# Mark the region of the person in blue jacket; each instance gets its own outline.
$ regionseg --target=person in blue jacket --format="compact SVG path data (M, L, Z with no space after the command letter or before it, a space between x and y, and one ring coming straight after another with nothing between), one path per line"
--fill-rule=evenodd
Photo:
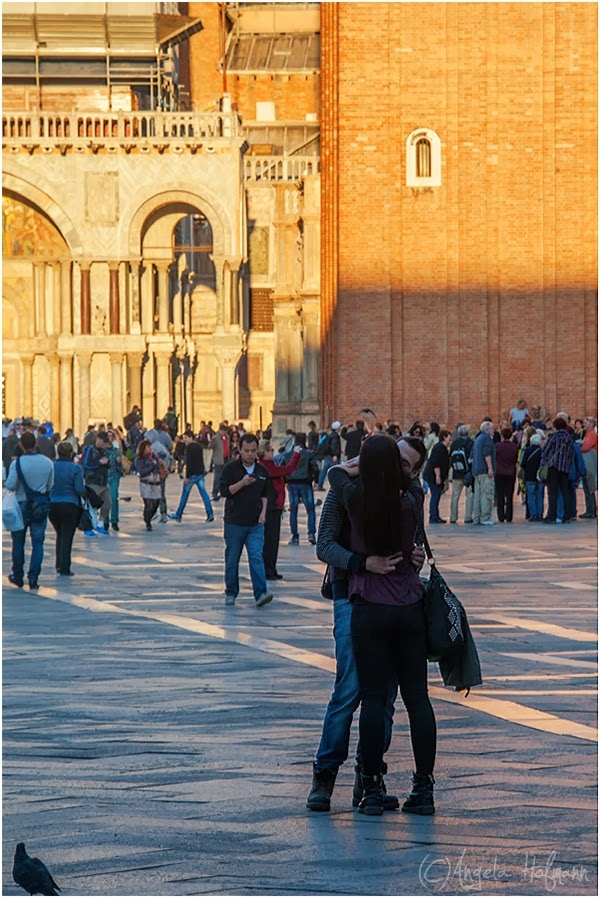
M81 466L73 462L73 447L69 441L61 441L57 448L57 457L54 463L54 482L50 495L50 506L49 519L56 533L56 547L55 564L56 572L62 576L73 576L71 569L71 556L73 540L81 515L82 508L80 500L86 497L86 490Z

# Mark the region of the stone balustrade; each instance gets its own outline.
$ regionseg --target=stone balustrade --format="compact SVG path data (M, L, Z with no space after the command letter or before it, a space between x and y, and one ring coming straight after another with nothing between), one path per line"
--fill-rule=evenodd
M34 150L38 148L49 150L57 148L62 152L72 148L81 150L101 148L116 149L120 147L128 151L133 148L162 150L169 148L197 147L217 142L239 141L243 139L241 124L237 113L225 112L202 113L186 112L101 112L9 112L2 116L2 147Z
M246 156L244 160L246 181L300 181L306 176L320 174L320 156L312 155L310 156Z

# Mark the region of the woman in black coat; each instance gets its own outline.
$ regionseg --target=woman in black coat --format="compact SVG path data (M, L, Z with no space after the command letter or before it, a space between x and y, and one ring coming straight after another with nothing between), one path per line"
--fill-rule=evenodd
M430 490L429 524L447 523L439 516L439 502L449 475L450 463L448 450L452 440L452 433L447 430L441 430L439 439L432 449L423 473L423 479L428 483Z

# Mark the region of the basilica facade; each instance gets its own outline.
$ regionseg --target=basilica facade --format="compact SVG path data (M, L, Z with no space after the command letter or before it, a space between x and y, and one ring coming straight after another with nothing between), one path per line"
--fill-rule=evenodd
M318 411L320 193L318 151L302 152L308 121L273 120L273 104L250 99L244 125L237 96L248 79L248 56L257 36L254 23L235 23L237 3L223 22L219 4L197 4L183 16L177 4L29 4L7 4L4 9L3 163L3 403L6 416L30 416L84 432L89 422L121 422L128 408L139 404L147 425L173 405L181 421L197 428L201 420L245 420L253 427L303 427ZM226 67L229 58L231 92L222 71L213 82L198 75ZM282 63L275 57L273 71L279 79ZM318 127L308 119L309 141ZM273 38L259 31L263 46ZM306 55L295 64L306 66Z

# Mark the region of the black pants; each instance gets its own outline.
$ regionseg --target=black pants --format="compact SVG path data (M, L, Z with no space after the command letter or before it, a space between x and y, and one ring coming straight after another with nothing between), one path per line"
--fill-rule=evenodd
M498 521L503 522L505 521L512 522L513 516L513 502L515 482L515 475L495 475L497 510Z
M379 605L355 600L352 611L351 629L354 655L358 674L361 703L359 727L363 774L368 775L379 775L382 766L385 736L385 706L388 695L390 678L396 674L402 699L407 710L416 772L425 775L433 773L436 749L436 723L427 688L427 657L424 607L422 601L406 606Z
M71 572L71 554L74 535L81 516L81 507L71 502L50 503L49 519L56 533L56 544L55 567L59 573L65 575Z
M571 495L569 486L568 473L558 471L554 466L548 469L547 487L548 499L547 520L556 521L556 512L558 491L560 489L563 499L563 521L569 520L573 516Z
M158 508L160 503L160 499L151 499L143 498L144 509L143 510L143 518L146 525L150 524L153 517Z
M274 509L273 510L267 509L264 531L264 536L263 557L265 568L265 573L267 578L274 578L277 573L277 559L279 546L282 510Z

